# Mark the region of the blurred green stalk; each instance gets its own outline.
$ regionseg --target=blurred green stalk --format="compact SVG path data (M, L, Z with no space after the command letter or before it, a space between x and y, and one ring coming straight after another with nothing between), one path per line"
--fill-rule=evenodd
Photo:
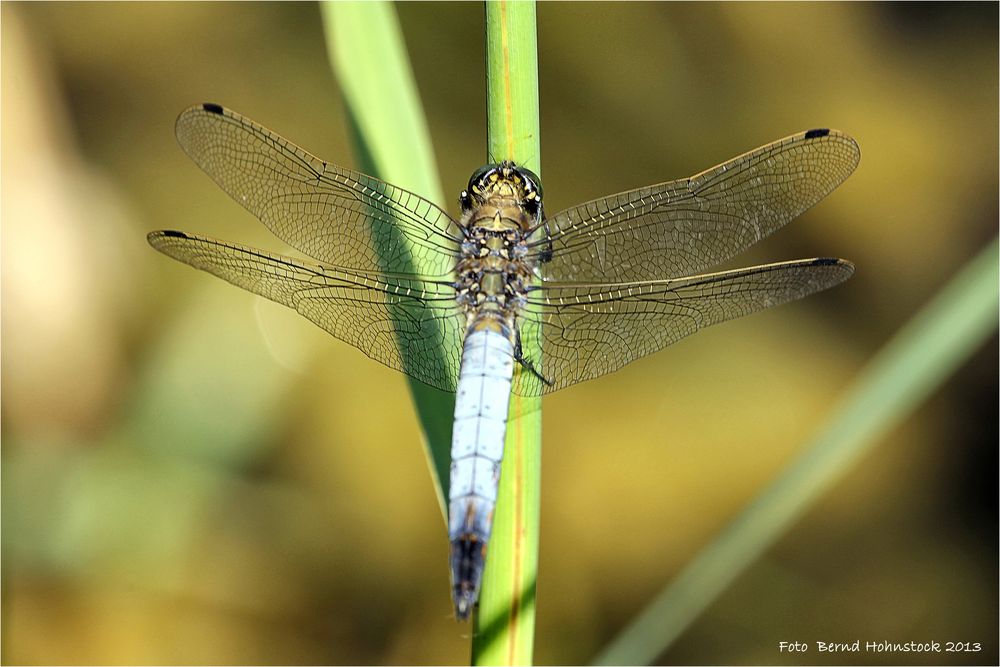
M472 664L477 665L527 665L532 663L540 507L541 425L541 399L513 396L509 413L516 416L508 425L496 512L472 643ZM533 1L515 0L487 0L486 5L486 52L488 124L488 160L512 160L540 175L539 117L535 5ZM541 353L537 336L527 329L521 332L525 358L539 360ZM523 371L516 364L515 373Z
M387 2L323 2L321 8L330 61L344 96L361 170L441 204L443 199L429 134L395 10ZM426 450L442 513L446 516L450 462L450 443L455 397L410 378L409 385L424 430ZM426 275L415 254L411 266L395 266L391 269Z
M595 658L594 665L647 665L661 655L710 603L863 455L974 353L997 327L1000 274L998 267L998 245L996 239L941 290L938 295L907 323L867 366L812 443L757 499L687 566L655 600Z

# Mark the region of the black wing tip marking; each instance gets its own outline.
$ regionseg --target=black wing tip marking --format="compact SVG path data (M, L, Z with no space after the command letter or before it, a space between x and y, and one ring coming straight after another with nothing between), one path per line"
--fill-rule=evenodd
M162 243L163 239L169 239L171 238L189 240L196 240L195 238L183 232L174 230L157 230L147 234L147 242L154 248L162 251L163 244Z
M861 149L857 142L853 137L838 130L829 128L818 128L808 130L801 135L803 142L819 139L827 138L844 145L850 154L847 172L840 181L841 184L854 170L860 162L861 156Z
M855 272L855 267L854 263L848 260L840 258L818 258L812 261L812 266L822 266L837 267L841 270L837 273L842 276L840 282L847 281Z
M227 112L225 108L217 103L206 102L189 107L180 113L177 118L175 124L175 134L182 147L186 153L190 154L186 145L184 135L186 135L191 131L188 127L193 118L199 118L202 114L207 113L225 118L227 114L232 115L232 112Z

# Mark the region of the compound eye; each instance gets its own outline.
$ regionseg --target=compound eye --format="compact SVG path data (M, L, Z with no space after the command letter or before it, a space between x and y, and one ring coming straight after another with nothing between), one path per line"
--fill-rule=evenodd
M483 180L490 173L499 169L500 165L496 163L491 163L483 166L476 170L469 179L468 190L474 190L476 184Z
M536 190L538 198L543 198L543 190L540 177L532 171L524 167L519 167L520 172L527 182L530 184L531 188L525 188L529 191L532 189Z

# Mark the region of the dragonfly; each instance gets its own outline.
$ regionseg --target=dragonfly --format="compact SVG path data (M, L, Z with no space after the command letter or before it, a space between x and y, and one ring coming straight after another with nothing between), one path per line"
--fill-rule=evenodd
M175 127L180 146L218 185L285 243L316 261L307 261L186 232L166 230L149 233L148 243L167 255L296 311L369 357L437 389L456 393L451 455L448 531L452 595L456 618L466 620L477 606L492 525L511 395L538 397L615 371L705 327L791 301L837 285L854 274L853 263L838 258L812 258L706 273L772 233L824 198L850 175L860 160L860 148L850 136L832 129L811 129L762 146L695 175L595 199L548 216L543 207L543 185L535 172L507 160L476 169L459 198L461 213L457 218L427 199L373 177L324 161L258 124L220 105L207 103L181 112Z

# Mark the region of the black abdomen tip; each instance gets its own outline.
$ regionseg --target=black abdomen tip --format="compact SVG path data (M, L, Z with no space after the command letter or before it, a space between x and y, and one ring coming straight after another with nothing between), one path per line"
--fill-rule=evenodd
M810 139L824 137L830 134L830 130L826 128L820 129L811 129L805 133L805 139Z
M220 115L224 113L223 107L217 104L211 103L205 103L202 105L204 110L211 113L220 114Z
M451 540L451 571L454 603L457 620L465 620L469 618L478 601L479 594L485 562L486 542L474 534L470 533Z

